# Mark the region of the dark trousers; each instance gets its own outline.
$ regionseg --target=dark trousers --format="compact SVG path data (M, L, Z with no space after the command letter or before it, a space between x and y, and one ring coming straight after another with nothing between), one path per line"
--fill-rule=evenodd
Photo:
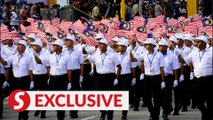
M177 87L175 89L174 87L175 102L175 106L174 110L177 112L179 112L179 111L182 107L186 107L190 105L190 92L189 94L190 86L190 70L189 66L185 66L184 69L184 81L180 82L179 83ZM180 76L180 72L179 70L179 74Z
M150 114L154 120L158 120L159 118L160 111L161 95L161 77L160 75L150 76L145 75L144 84L144 101L147 106L150 113ZM152 103L152 97L154 101Z
M97 89L103 91L109 91L114 90L114 86L113 83L114 85L115 74L111 73L112 74L97 74L97 79L96 77L97 83ZM107 114L107 120L112 120L113 118L113 111L106 111L102 110L101 113L101 117L105 117Z
M49 85L49 89L55 91L59 91L64 90L64 92L67 88L68 78L66 73L65 75L57 76L51 76L50 79ZM65 115L65 111L63 110L58 110L57 113L57 118L60 119L64 119Z
M25 77L18 78L14 78L14 82L16 82L14 84L16 89L29 90L30 82L30 77L29 76L25 76ZM27 111L19 112L18 119L22 119L26 120L30 117L28 115L29 111L25 110Z
M89 74L91 70L91 64L84 64L84 71L83 78L82 89L85 90L95 90L95 82Z
M141 71L139 67L137 67L136 70L136 81L137 81L135 86L133 86L133 92L134 92L132 96L134 96L130 98L133 99L134 102L133 103L134 107L137 108L139 107L140 99L140 98L144 96L144 80L140 80Z
M197 78L195 78L193 88L193 97L195 104L197 107L201 112L202 116L202 120L213 120L213 95L212 93L213 89L212 84L213 86L213 79L212 81L213 75L210 76L203 77ZM206 102L206 106L205 104Z
M185 66L184 69L184 81L179 83L180 95L181 95L180 98L181 105L184 107L186 107L190 105L190 96L189 92L190 88L189 90L190 85L189 87L190 79L190 70L189 66Z
M0 115L2 115L3 111L3 91L2 86L5 80L5 75L4 74L0 74Z
M165 86L166 86L164 90L163 88L162 94L162 98L163 98L162 102L163 110L164 114L168 115L172 110L173 109L172 106L172 94L174 79L173 75L167 75L165 78Z
M8 75L9 79L8 77L8 82L10 86L5 88L3 92L3 98L5 98L9 96L11 92L15 90L16 89L15 86L14 75L13 77L12 67L10 67L9 70L9 77Z
M81 87L79 79L80 79L80 70L79 69L77 70L72 70L72 86L71 90L73 91L74 90L81 90ZM70 113L70 115L75 114L77 114L79 112L75 110L71 110Z
M119 90L124 91L129 91L129 100L131 101L129 101L131 105L132 101L130 100L131 92L132 94L131 89L131 85L132 77L131 73L129 74L120 75L120 80L119 78L118 86ZM122 114L126 116L127 116L128 111L122 111Z
M49 90L47 89L48 87L47 82L48 78L48 74L44 74L42 75L33 75L34 77L34 90L39 90L40 91L45 90ZM41 112L41 114L45 114L47 112L44 110L42 111L35 111L40 113Z

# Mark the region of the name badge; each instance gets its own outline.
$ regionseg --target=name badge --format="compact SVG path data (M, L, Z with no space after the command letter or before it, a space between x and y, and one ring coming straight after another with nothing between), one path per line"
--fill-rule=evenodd
M56 70L59 71L61 70L61 67L60 66L56 66Z
M19 64L18 62L15 66L15 67L19 68Z

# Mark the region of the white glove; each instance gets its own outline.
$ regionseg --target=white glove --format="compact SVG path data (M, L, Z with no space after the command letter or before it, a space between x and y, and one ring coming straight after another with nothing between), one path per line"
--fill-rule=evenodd
M30 83L30 89L33 89L34 87L34 82L32 80Z
M83 76L80 76L80 83L83 83Z
M67 90L70 90L72 87L70 81L67 86Z
M93 70L92 68L89 74L89 75L93 76L94 72L94 68Z
M9 88L9 83L6 81L5 81L2 86L2 89L4 89L8 86Z
M118 80L116 78L114 81L114 85L115 87L118 83Z
M140 76L140 80L144 80L144 75L143 72Z
M161 89L164 89L165 87L165 82L163 82L165 81L161 82Z
M194 73L192 72L190 72L190 80L193 80L194 78Z
M180 81L180 82L184 81L184 76L185 75L181 74L179 79Z
M47 81L47 85L49 85L50 81L50 77Z
M136 78L133 78L131 82L131 86L134 86L136 83Z
M178 86L178 80L174 80L173 86L174 88Z

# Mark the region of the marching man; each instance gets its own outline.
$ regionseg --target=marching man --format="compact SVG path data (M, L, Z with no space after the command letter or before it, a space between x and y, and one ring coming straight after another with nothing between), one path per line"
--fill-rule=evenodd
M121 65L115 53L113 52L109 52L108 49L108 41L105 39L101 39L99 42L99 47L100 51L98 53L96 50L96 53L90 57L89 57L83 61L86 62L90 61L90 62L95 64L96 65L97 77L97 89L100 90L106 90L111 91L109 90L114 90L114 86L118 84L118 80L120 76L121 69ZM107 116L107 120L113 120L113 111L101 111L101 120L105 120L106 114ZM117 66L117 72L115 69ZM116 75L114 74L117 73Z

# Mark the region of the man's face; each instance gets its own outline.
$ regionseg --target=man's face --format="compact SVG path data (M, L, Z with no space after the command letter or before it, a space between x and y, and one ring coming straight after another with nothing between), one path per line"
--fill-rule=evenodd
M200 40L196 41L198 42L197 47L200 49L204 47L202 46L206 46L206 43Z
M122 45L119 45L118 48L119 53L120 52L124 52L126 49L126 47Z
M31 45L34 50L37 51L41 48L37 45Z
M183 40L181 39L177 39L177 45L183 45Z
M53 51L56 52L60 50L61 48L61 47L57 45L53 45Z
M21 44L17 44L17 51L20 52L24 52L26 48L25 46Z
M99 47L100 51L108 50L107 49L107 45L102 43L99 43Z
M65 40L65 45L66 47L70 47L74 45L72 44L74 44L72 40Z
M154 49L154 45L150 44L146 44L145 47L148 51Z
M164 52L168 50L166 49L169 47L161 45L159 46L159 50Z
M192 43L190 40L184 40L184 44L188 47L190 47Z

